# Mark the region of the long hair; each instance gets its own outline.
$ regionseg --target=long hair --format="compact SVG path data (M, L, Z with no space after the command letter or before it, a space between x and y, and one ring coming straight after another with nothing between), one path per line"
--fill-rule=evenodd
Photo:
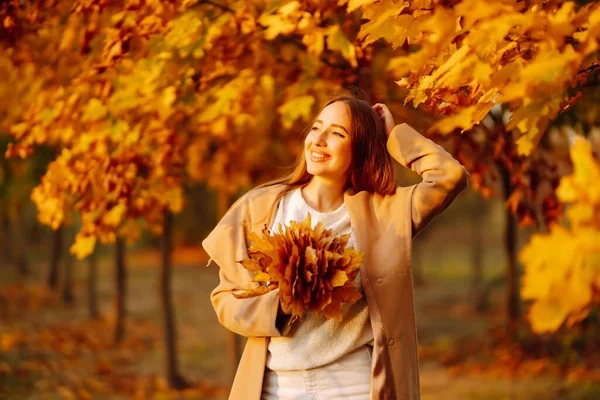
M368 102L348 94L342 94L330 98L322 108L339 101L344 102L350 114L351 120L350 135L351 141L352 163L349 175L345 189L352 187L356 192L366 191L383 195L393 194L396 189L392 160L386 148L387 136L384 123L380 115L372 109L372 105ZM291 173L281 178L270 181L258 186L259 188L281 184L288 185L277 197L268 215L272 214L273 208L286 193L297 188L305 186L311 181L313 175L308 173L304 145L294 165ZM313 120L307 131L315 124ZM307 132L306 131L303 136L303 143Z

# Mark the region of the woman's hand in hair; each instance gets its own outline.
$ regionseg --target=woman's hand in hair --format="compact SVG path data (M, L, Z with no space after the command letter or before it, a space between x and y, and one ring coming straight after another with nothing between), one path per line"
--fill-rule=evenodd
M390 110L385 104L381 103L377 103L371 107L380 115L380 117L383 119L387 136L389 136L392 130L395 126L394 120Z

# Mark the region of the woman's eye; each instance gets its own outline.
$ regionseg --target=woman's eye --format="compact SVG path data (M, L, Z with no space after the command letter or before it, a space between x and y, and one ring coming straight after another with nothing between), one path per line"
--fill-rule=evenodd
M333 134L340 136L342 138L343 138L346 136L340 133L341 132L334 131ZM317 128L316 126L311 128L311 131L315 131L318 130L318 126Z

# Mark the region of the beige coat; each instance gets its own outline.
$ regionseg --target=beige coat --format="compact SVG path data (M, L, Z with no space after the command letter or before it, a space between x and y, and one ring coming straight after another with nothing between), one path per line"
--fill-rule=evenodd
M387 143L387 148L392 157L404 166L416 171L422 178L422 182L408 187L398 187L393 195L383 196L363 191L356 194L351 188L345 192L344 198L359 247L364 254L360 273L368 305L374 337L373 359L371 373L371 399L416 400L420 398L419 385L419 369L411 262L412 239L466 187L469 175L463 166L441 147L404 123L393 128ZM272 222L277 210L267 215L278 193L284 189L284 184L249 191L234 204L202 244L209 256L219 267L220 284L211 292L211 301L221 324L232 331L248 338L231 390L230 399L241 400L260 400L269 337L283 335L276 325L279 301L277 289L259 297L237 300L231 293L237 290L255 288L259 283L251 282L254 275L237 262L248 257L244 226L259 233L266 223Z

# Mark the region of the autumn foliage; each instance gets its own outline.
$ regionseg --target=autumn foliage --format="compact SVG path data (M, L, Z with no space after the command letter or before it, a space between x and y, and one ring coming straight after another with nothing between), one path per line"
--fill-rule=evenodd
M530 154L551 121L582 94L572 89L585 80L598 65L597 51L600 32L600 4L593 2L580 7L572 1L513 1L495 0L483 2L475 0L452 2L430 0L414 1L361 1L363 12L371 21L361 27L360 37L364 37L363 46L383 37L395 47L403 46L414 47L416 50L392 59L388 67L399 77L396 84L409 90L406 100L416 106L420 104L448 116L437 121L431 129L445 133L451 132L455 129L468 130L481 121L496 104L508 104L512 112L508 129L516 128L522 134L516 141L520 154Z
M104 0L74 1L55 0L46 2L7 1L0 4L0 73L9 79L0 81L0 110L2 128L13 140L6 152L7 157L29 158L38 145L52 146L58 153L31 196L39 210L39 220L57 230L75 212L82 224L71 250L81 259L92 253L98 241L112 244L118 234L135 242L143 230L162 233L164 211L177 213L185 207L184 187L199 183L228 196L273 176L279 165L286 165L299 150L297 136L327 95L349 83L366 89L374 101L400 98L434 117L427 130L443 135L457 134L454 147L458 159L471 170L475 188L488 189L482 182L491 162L479 155L492 153L508 165L515 189L506 204L529 225L534 219L528 203L537 190L541 174L532 164L554 169L546 154L536 153L550 122L579 101L588 85L596 81L599 68L600 2L489 0L433 0L245 1L153 0L120 2ZM480 129L486 116L499 105L510 111L502 130ZM551 223L559 219L561 208L551 194L543 199ZM548 179L553 186L559 180L553 170Z
M555 331L564 323L571 326L585 318L589 314L592 307L600 303L600 184L600 163L593 157L589 143L582 138L575 135L571 153L574 165L574 174L562 178L557 194L561 202L568 205L565 215L569 226L554 224L548 234L536 234L521 252L520 258L525 267L522 292L523 298L533 300L533 304L529 311L529 319L535 332Z
M252 232L248 233L248 240L253 243L248 250L249 258L240 261L243 266L255 274L254 282L270 283L242 293L234 294L237 299L258 296L272 290L279 289L280 304L284 313L291 314L289 324L302 317L305 311L311 312L315 315L322 312L326 317L340 321L342 317L342 302L353 304L362 297L355 282L362 260L362 254L351 247L347 247L350 234L338 236L332 234L332 229L325 229L321 221L312 229L311 215L309 213L305 221L291 221L288 229L279 224L279 231L273 233L266 227L260 236Z
M170 238L172 214L198 206L211 210L213 198L185 197L200 185L203 193L218 193L221 209L242 192L281 173L301 149L301 134L327 98L351 84L365 92L373 102L388 103L397 122L406 122L449 150L470 173L471 187L488 198L502 189L507 210L518 217L520 227L548 228L532 237L519 256L525 272L519 289L522 298L532 303L526 314L531 326L503 327L480 334L481 315L472 315L472 297L460 304L450 304L445 287L416 294L439 295L437 309L415 304L424 318L424 330L457 332L471 326L470 334L447 345L419 345L419 358L434 357L453 374L489 372L494 378L544 374L599 381L597 340L600 297L600 170L598 155L582 138L568 141L566 125L589 137L590 127L600 123L600 2L553 0L68 0L0 1L0 145L7 159L0 163L0 211L10 210L11 220L19 222L21 207L29 197L36 205L38 221L54 230L77 221L79 229L70 249L80 260L94 253L99 243L109 244L121 237L135 243L144 231ZM176 354L172 317L163 318L163 337L172 335L165 350L157 347L160 329L134 318L126 339L116 346L110 333L119 315L97 321L65 323L73 314L60 313L60 296L42 286L10 285L0 289L0 342L0 396L16 382L31 382L33 390L70 398L119 395L129 398L200 398L226 395L227 388L201 381L182 391L174 360L167 369L167 379L147 374L157 353ZM235 296L250 297L278 289L283 311L296 319L308 311L339 320L343 304L357 301L361 296L355 286L362 254L347 247L347 236L336 237L308 221L292 223L290 230L249 235L249 258L240 262L254 273L258 288ZM224 358L197 348L197 330L209 326L203 322L182 329L188 333L186 373L193 364L203 376L215 368L197 362ZM512 272L499 277L511 300L516 298L518 268L514 262ZM164 240L163 271L182 260L179 246L171 258L171 240ZM147 309L147 280L134 288L134 310ZM186 303L201 291L196 284L186 290L177 285L178 300ZM196 316L212 314L213 310L192 307ZM164 289L164 311L172 308ZM484 316L487 322L496 317L494 308ZM172 284L164 272L162 290ZM559 387L555 398L570 396ZM203 258L194 252L192 266ZM196 275L206 285L208 274ZM198 304L209 306L206 295Z

